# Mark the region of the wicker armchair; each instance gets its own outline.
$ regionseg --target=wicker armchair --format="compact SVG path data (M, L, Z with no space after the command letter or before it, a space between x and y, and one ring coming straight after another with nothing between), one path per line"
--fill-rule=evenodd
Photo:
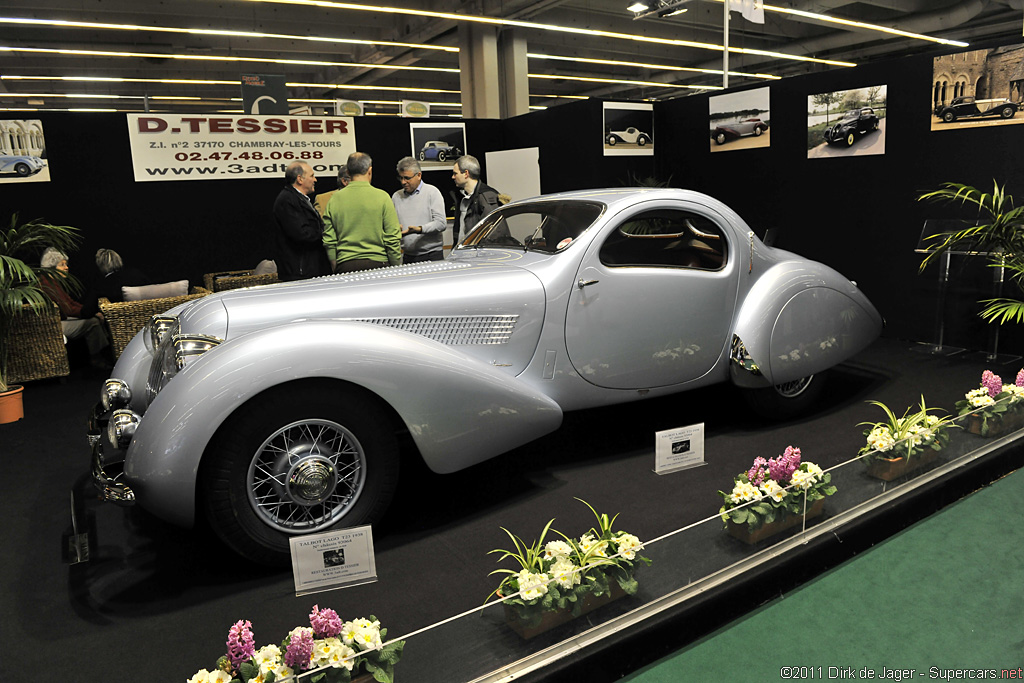
M53 377L67 376L70 371L59 309L54 305L38 314L26 305L14 321L7 370L9 383L17 383Z
M106 298L99 298L99 306L110 331L115 358L119 357L129 342L145 325L152 316L166 311L182 303L208 295L210 291L202 287L193 287L188 295L162 298L123 302L111 302Z
M272 273L260 275L254 275L252 269L247 270L227 271L204 274L204 287L211 292L216 292L274 283L279 281L277 273Z

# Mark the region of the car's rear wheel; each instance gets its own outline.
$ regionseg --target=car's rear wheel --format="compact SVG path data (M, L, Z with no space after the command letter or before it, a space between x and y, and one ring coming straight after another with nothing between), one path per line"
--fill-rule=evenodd
M419 159L419 161L425 161L425 153L421 151L418 155Z
M948 123L955 121L957 117L955 113L951 111L945 111L942 115L943 121Z
M289 539L295 536L370 523L380 518L388 506L398 481L398 444L382 413L361 390L334 383L313 381L290 384L257 397L236 411L218 431L205 454L200 473L201 496L207 519L215 533L238 554L262 564L286 564L290 555Z
M18 163L15 167L16 174L23 177L29 175L31 171L30 167L24 163Z
M607 144L610 146L614 146L617 142L617 138L613 136L609 136L607 139Z
M1016 111L1014 107L1008 106L1004 106L1000 111L1000 116L1005 119L1012 118Z
M773 419L788 419L807 412L816 404L824 389L826 377L825 373L819 373L764 389L743 389L744 398L753 411L762 416Z

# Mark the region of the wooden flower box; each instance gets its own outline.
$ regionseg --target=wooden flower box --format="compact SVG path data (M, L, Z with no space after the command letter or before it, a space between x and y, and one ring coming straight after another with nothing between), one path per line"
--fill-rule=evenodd
M923 467L937 459L939 452L927 447L923 452L914 455L909 459L900 457L891 459L875 458L868 464L867 474L872 477L886 481L891 481Z
M783 532L795 526L801 525L805 517L801 514L789 514L783 519L763 524L752 532L747 524L738 524L729 519L727 529L730 535L747 544L755 544L769 537ZM806 519L810 520L821 515L824 509L825 499L821 498L815 501L807 508Z
M559 610L551 610L543 612L539 622L535 623L521 619L515 607L504 604L504 616L506 624L522 638L527 640L571 621L578 617L573 615L571 608ZM597 597L592 594L588 594L582 599L578 616L582 616L627 595L615 580L610 583L610 592Z

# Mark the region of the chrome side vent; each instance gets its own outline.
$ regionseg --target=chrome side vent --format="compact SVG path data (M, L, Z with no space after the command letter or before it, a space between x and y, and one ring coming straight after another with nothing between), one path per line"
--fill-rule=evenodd
M518 313L509 315L488 315L401 317L360 318L352 320L382 325L423 336L446 345L494 345L508 343L518 319Z

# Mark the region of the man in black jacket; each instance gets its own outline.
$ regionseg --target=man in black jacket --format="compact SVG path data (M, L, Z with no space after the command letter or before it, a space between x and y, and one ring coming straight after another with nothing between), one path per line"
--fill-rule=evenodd
M320 215L309 199L315 187L315 173L308 163L295 161L287 167L285 175L286 184L275 200L273 212L278 229L276 234L277 252L276 260L280 279L284 281L297 280L329 274L330 270L323 244L323 223Z
M481 168L478 160L470 155L464 155L454 163L452 177L457 189L451 193L454 206L453 247L486 215L500 205L498 192L480 180Z

